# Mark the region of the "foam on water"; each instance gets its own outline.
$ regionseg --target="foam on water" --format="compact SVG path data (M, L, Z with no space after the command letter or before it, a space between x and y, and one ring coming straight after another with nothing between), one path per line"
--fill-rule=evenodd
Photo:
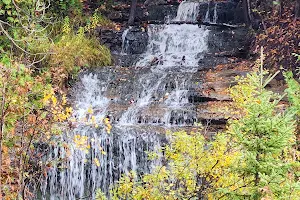
M207 39L209 32L205 27L198 27L198 25L184 24L180 25L172 24L167 25L149 25L148 27L149 43L147 47L147 51L144 56L144 58L137 62L135 66L145 66L154 65L153 61L157 59L157 64L154 68L157 66L162 69L164 68L181 67L184 71L184 68L189 69L198 67L198 61L208 49L207 43Z

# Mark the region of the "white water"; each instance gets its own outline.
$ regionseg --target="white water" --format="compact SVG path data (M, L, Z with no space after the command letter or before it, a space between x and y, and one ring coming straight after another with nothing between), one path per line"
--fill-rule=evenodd
M217 11L217 7L218 5L219 4L215 3L214 10L213 22L212 23L216 24L218 19Z
M218 19L218 15L217 10L218 4L219 3L215 2L214 9L213 18L211 22L210 17L210 3L207 3L208 6L205 17L204 22L208 22L212 24L217 24Z
M199 59L203 57L203 53L207 51L207 39L209 32L205 27L198 27L198 25L185 24L179 25L173 24L168 25L149 25L148 27L149 43L144 58L137 62L135 66L149 66L154 59L158 58L158 68L162 69L164 68L181 67L184 71L193 68L197 68ZM185 60L182 58L185 57Z
M121 53L122 55L126 55L127 53L126 54L128 46L128 41L126 40L126 36L127 34L130 29L131 28L129 28L125 30L122 35L122 46Z
M100 188L107 194L110 186L118 180L121 174L134 170L140 173L147 173L155 166L160 164L160 160L152 161L147 160L147 155L144 151L152 151L160 148L165 139L165 135L160 135L155 126L161 126L166 129L172 126L181 126L192 125L196 120L194 108L189 102L188 95L192 73L198 69L198 62L207 50L207 39L209 32L206 28L188 24L180 25L149 25L148 30L149 38L147 51L136 64L137 67L150 68L147 72L138 76L133 84L137 87L138 95L131 105L122 113L120 120L113 125L112 133L108 134L104 129L103 120L108 114L111 103L121 101L120 97L109 98L105 95L113 73L104 78L91 73L81 77L74 104L77 105L74 114L76 128L70 133L64 135L64 140L70 147L69 151L59 146L53 148L51 159L63 158L67 160L63 167L59 165L49 171L47 181L41 186L43 199L67 199L71 200L88 196L88 199L94 199L96 190ZM183 2L179 7L177 16L175 20L186 21L196 21L198 10L198 3L192 2ZM75 135L88 136L88 143L91 147L87 153L76 148L73 139ZM87 111L92 109L99 128L95 128L94 125L84 122L86 120L91 120L91 115ZM126 30L123 35L122 54L126 53L127 46L125 42ZM99 167L95 165L95 158L101 162ZM156 57L157 63L152 62Z
M198 14L199 8L199 2L195 2L183 1L179 6L177 13L177 15L175 19L173 20L175 21L192 22L196 22Z

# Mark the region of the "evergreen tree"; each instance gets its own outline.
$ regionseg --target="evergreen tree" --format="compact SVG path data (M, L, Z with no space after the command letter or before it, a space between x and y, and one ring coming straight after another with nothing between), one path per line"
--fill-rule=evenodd
M239 79L239 84L231 89L231 95L234 101L240 110L244 115L240 119L231 121L229 125L228 131L234 139L233 140L242 153L241 161L242 165L236 166L234 171L239 174L241 180L244 180L243 186L237 190L225 193L233 199L294 199L299 197L299 184L296 177L297 165L296 159L291 156L294 152L293 146L295 143L295 134L296 130L295 113L292 109L285 109L281 101L283 96L268 90L265 87L276 75L266 77L269 72L263 71L261 63L261 68L259 72L249 73L247 77Z

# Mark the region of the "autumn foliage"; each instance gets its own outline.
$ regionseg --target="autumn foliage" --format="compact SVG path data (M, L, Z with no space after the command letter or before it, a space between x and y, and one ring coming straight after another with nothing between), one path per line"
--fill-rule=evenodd
M281 15L275 14L271 14L270 15L271 11L267 12L259 11L263 13L261 31L257 35L254 47L254 50L258 53L260 47L264 47L265 51L265 61L267 69L277 70L281 68L295 71L296 67L300 64L296 62L297 58L292 54L295 53L300 54L299 44L300 38L300 20L295 19L293 2L288 2L287 4L283 4L284 6L283 10Z

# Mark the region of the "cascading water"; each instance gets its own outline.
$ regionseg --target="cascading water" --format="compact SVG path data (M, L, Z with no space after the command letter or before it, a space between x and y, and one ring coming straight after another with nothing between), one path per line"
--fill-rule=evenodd
M208 2L207 5L207 9L205 17L203 21L206 22L213 24L217 24L218 20L218 12L217 14L218 3L216 2L214 2L214 6L212 19L211 21L211 17L210 8L211 2Z
M218 5L219 4L215 3L214 11L213 22L214 23L216 24L218 19L217 11L217 7Z
M128 41L126 40L126 36L128 32L130 29L131 28L129 28L125 30L122 35L122 45L121 54L124 55L126 54L128 46Z
M183 1L179 6L177 13L177 15L175 19L173 20L176 21L191 22L195 22L197 19L198 14L199 2L195 2Z
M192 75L198 68L198 62L207 50L207 39L209 32L205 27L198 27L198 25L184 24L178 25L172 24L166 25L148 25L149 40L146 52L136 64L136 70L143 69L143 73L137 73L133 83L128 83L132 89L132 94L120 94L113 96L109 95L109 87L114 76L113 71L109 71L105 76L95 73L87 73L81 77L76 93L74 105L77 105L74 114L76 128L71 132L63 136L63 142L68 143L69 149L63 146L53 147L51 159L68 160L65 164L54 167L48 172L48 179L41 188L41 195L43 199L73 199L87 197L94 200L95 190L100 189L108 195L110 186L118 180L122 174L133 170L140 174L147 173L155 166L159 164L160 160L148 161L146 151L154 151L167 143L163 131L172 127L180 127L193 125L197 121L195 108L188 98ZM182 2L179 7L177 16L175 20L186 21L195 21L197 17L198 2ZM107 133L103 124L103 119L110 115L110 108L117 104L124 108L119 117L111 116L114 120L111 134ZM85 137L88 149L84 150L77 147L73 140L78 136ZM123 54L126 44L123 44Z
M149 42L147 51L144 58L137 62L135 66L147 66L157 64L158 68L162 69L164 68L168 69L172 68L179 67L184 71L197 68L199 59L202 57L204 52L207 51L207 38L209 31L204 27L198 27L198 25L184 24L180 25L172 24L167 25L148 25Z

